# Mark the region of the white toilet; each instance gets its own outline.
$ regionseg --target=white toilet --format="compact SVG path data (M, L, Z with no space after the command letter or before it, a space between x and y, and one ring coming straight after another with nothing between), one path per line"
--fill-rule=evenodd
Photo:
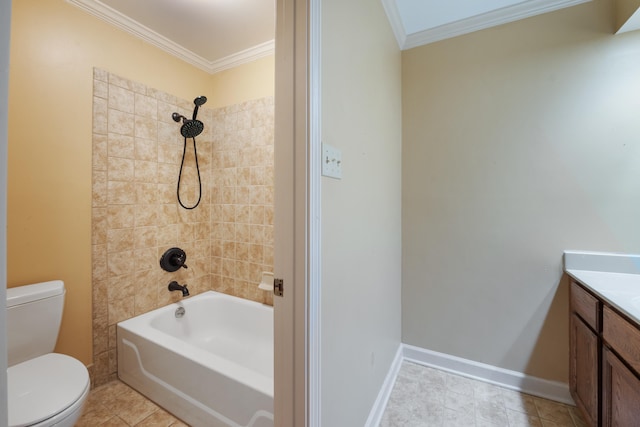
M40 427L51 426L72 427L81 415L82 409L90 390L90 382L87 369L81 362L67 355L52 353L56 343L63 311L65 291L63 282L59 280L11 288L7 289L7 305L8 389L8 409L9 427L35 426Z

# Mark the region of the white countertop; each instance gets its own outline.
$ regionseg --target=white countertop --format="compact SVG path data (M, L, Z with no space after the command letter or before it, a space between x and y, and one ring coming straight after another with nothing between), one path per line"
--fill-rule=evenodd
M564 251L565 272L605 301L619 310L633 320L640 326L640 256L635 255L577 251Z

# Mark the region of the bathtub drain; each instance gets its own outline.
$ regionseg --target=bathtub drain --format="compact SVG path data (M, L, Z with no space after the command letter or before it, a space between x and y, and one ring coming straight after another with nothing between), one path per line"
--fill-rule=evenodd
M178 307L175 312L175 316L176 318L180 318L184 316L185 312L185 311L184 307Z

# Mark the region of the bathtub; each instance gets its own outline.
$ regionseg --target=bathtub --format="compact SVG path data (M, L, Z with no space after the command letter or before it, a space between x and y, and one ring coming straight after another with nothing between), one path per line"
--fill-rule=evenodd
M117 324L118 377L124 382L192 426L223 427L273 427L273 308L262 304L215 292L209 291L122 322ZM176 317L176 310L185 311L181 317Z

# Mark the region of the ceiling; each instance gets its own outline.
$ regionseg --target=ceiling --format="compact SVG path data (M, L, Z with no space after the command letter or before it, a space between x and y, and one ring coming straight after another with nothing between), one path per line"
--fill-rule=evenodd
M125 30L210 73L215 73L272 54L274 50L275 20L275 0L66 0L71 3L120 28ZM401 49L406 49L586 2L591 0L369 0L382 2L389 21Z

